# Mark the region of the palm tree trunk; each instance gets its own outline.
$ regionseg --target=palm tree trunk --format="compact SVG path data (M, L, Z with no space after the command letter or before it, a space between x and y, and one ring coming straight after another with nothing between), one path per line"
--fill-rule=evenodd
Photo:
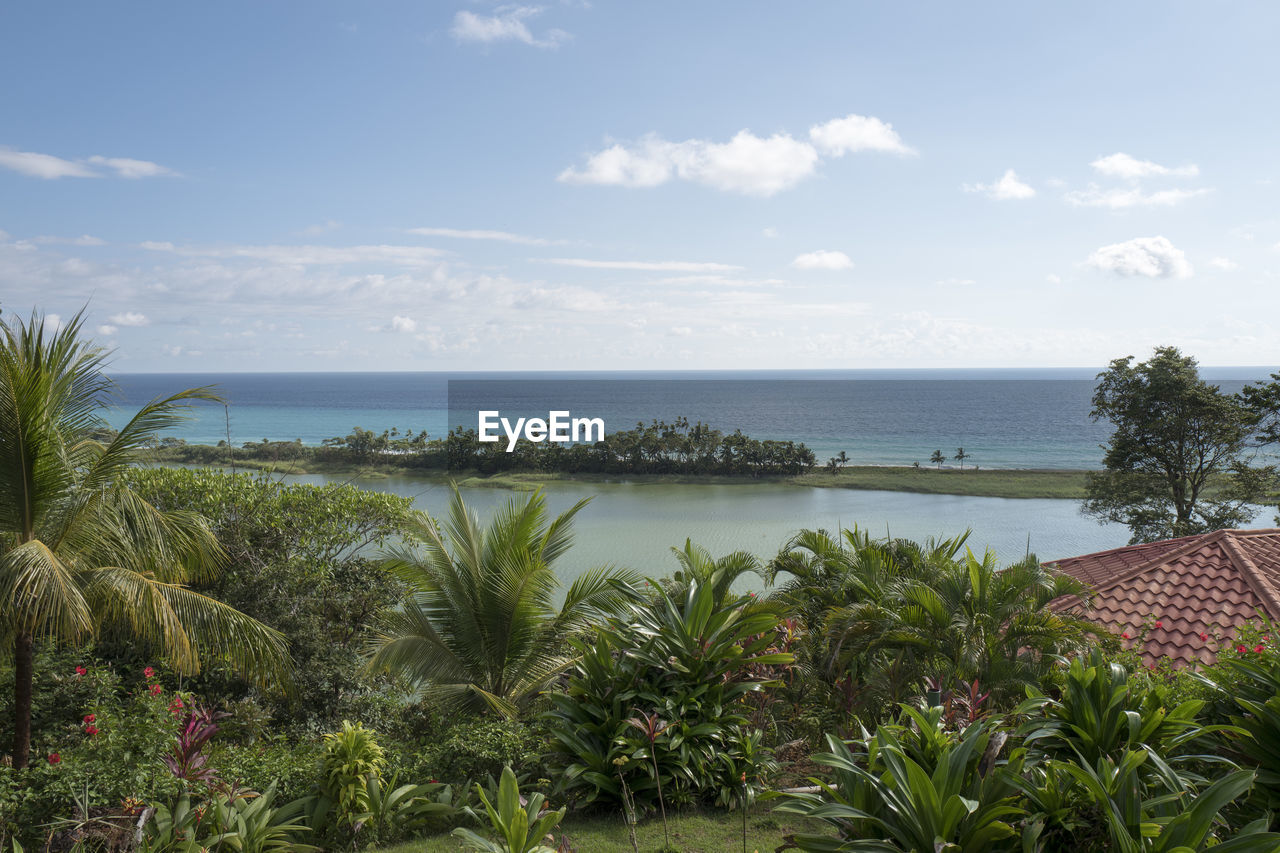
M33 639L30 634L18 633L15 640L15 729L13 751L13 768L22 769L28 765L30 749L33 676Z

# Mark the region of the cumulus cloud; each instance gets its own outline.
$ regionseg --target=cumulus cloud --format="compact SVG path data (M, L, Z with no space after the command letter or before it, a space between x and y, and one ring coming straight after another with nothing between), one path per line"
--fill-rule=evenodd
M550 29L541 37L535 37L525 21L543 12L543 7L533 6L503 6L494 10L496 14L489 16L476 14L466 10L457 11L450 33L458 43L476 43L487 44L506 41L513 41L540 48L555 48L572 37L560 29Z
M417 322L410 317L397 315L392 318L391 325L391 331L398 333L414 333L417 329Z
M1199 174L1198 167L1193 164L1172 168L1145 160L1139 160L1125 153L1117 153L1102 157L1091 162L1091 167L1100 174L1132 180L1136 180L1149 177L1168 176L1193 177Z
M981 192L996 200L1020 200L1032 198L1036 193L1034 188L1020 180L1013 169L1008 169L1001 178L991 184L965 184L963 188L967 192Z
M87 234L72 238L44 235L32 238L32 242L42 244L63 244L87 247L105 246L107 241Z
M839 251L818 250L812 252L800 254L790 263L793 268L804 270L845 270L853 268L854 264L846 253Z
M701 139L672 142L652 133L631 144L616 143L588 157L583 167L568 167L558 175L559 182L620 186L634 188L654 187L678 179L717 189L765 197L791 188L813 175L821 161L821 154L838 157L848 153L867 150L911 153L888 125L874 118L853 115L810 128L811 142L796 138L785 132L762 137L745 128L724 143Z
M877 151L908 155L915 153L914 149L906 145L891 125L875 117L851 114L845 117L812 126L809 132L810 139L821 152L829 156L837 157L862 151Z
M774 227L766 227L761 232L762 236L771 239L777 238L779 235L778 229Z
M135 327L139 327L149 325L150 321L146 315L141 313L130 311L112 315L108 318L111 324L116 326Z
M427 236L433 236L462 239L501 241L525 245L542 246L550 245L552 241L542 238L493 230L420 227L407 230L411 233Z
M1091 184L1087 190L1079 190L1070 192L1065 195L1066 200L1074 206L1091 207L1103 207L1111 209L1122 209L1136 207L1147 207L1174 206L1187 200L1210 193L1210 189L1170 189L1151 192L1145 192L1139 188L1117 189L1104 190L1095 185Z
M101 335L108 336L116 334L118 330L118 326L107 324L97 326L97 333Z
M112 171L119 177L132 178L163 176L178 176L177 172L153 162L128 158L111 158L95 155L83 160L70 160L43 153L21 151L8 147L0 147L0 166L28 176L44 179L57 179L65 177L78 177L91 178L103 176L103 168Z
M715 263L672 261L660 261L654 262L597 260L570 258L552 258L545 261L549 263L580 268L645 271L654 272L720 272L742 270L740 266Z
M1150 278L1189 278L1194 272L1183 251L1178 249L1164 236L1134 238L1125 242L1101 247L1090 256L1087 263L1097 269L1108 271L1127 277L1138 276Z

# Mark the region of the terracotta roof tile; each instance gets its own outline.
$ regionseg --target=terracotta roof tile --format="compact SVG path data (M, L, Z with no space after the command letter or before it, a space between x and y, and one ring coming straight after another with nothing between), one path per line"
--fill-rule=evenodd
M1280 529L1259 530L1227 530L1133 546L1054 561L1048 564L1085 582L1094 592L1083 615L1119 634L1130 633L1133 644L1141 643L1142 658L1149 664L1168 658L1177 666L1213 661L1219 642L1229 642L1241 625L1258 619L1259 612L1280 622ZM1052 605L1058 609L1075 609L1082 603L1075 596L1060 599Z

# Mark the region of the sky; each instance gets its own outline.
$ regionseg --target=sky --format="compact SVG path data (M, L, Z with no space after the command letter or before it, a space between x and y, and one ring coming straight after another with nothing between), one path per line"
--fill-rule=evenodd
M0 311L64 322L83 309L86 330L114 352L116 371L930 368L1095 366L1171 344L1211 366L1280 364L1280 3L1128 2L623 2L291 2L215 3L8 2L0 16Z

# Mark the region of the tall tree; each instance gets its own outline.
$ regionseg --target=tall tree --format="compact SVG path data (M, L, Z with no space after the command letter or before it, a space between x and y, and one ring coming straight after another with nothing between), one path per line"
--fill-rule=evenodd
M940 471L942 465L945 460L945 456L940 449L936 449L931 456L929 461L934 464L936 464Z
M640 576L603 567L587 570L571 584L558 608L555 604L560 583L553 566L572 544L572 519L588 503L585 499L549 522L542 492L513 499L486 526L468 509L455 486L448 519L441 525L421 512L413 515L407 525L404 545L389 549L385 565L412 590L400 609L385 616L371 645L370 668L400 673L448 703L512 715L574 661L565 644L566 638L626 599L625 589L638 583Z
M1104 471L1088 473L1082 512L1104 521L1125 524L1130 528L1133 544L1246 524L1255 516L1254 504L1263 498L1275 476L1274 467L1257 464L1251 438L1258 423L1257 413L1245 402L1200 379L1196 361L1173 347L1160 347L1148 361L1135 364L1132 356L1112 361L1108 370L1100 374L1093 398L1092 419L1109 421L1115 429L1104 449Z
M961 471L964 467L964 460L972 457L972 454L966 453L963 447L958 447L954 457L960 464Z
M123 481L123 473L158 433L182 420L189 400L216 399L209 389L191 389L148 403L105 445L94 438L106 426L100 414L115 389L102 370L107 352L80 338L81 314L58 330L47 330L44 318L33 312L29 322L0 322L0 636L12 654L15 673L13 766L28 765L34 648L41 641L85 643L107 627L128 632L167 657L178 671L195 673L205 658L221 659L268 684L286 679L287 646L279 633L223 604L188 589L188 582L210 578L225 558L203 518L191 512L163 512L145 501Z

